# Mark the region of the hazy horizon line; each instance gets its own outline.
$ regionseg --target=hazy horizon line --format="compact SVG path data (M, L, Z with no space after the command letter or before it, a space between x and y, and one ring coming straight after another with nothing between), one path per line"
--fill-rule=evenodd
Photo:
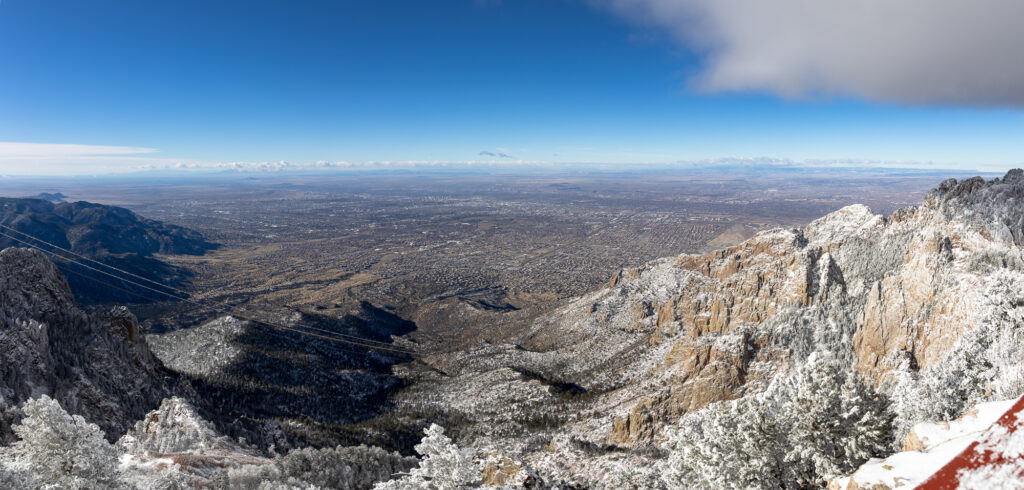
M445 162L408 161L400 162L317 162L310 164L283 162L257 162L250 164L235 162L218 166L178 166L139 168L105 172L59 173L22 173L0 170L0 179L16 180L33 179L74 179L117 178L133 179L154 176L197 177L233 176L340 175L406 173L480 173L491 172L512 173L516 171L529 172L556 172L560 170L589 171L601 173L632 172L648 170L669 171L700 171L731 170L764 171L830 171L942 173L976 173L980 175L1002 174L1013 168L1023 168L1024 164L1001 166L960 166L930 162L875 161L863 160L803 160L764 158L729 158L667 162L610 163L592 162L483 162L479 161Z

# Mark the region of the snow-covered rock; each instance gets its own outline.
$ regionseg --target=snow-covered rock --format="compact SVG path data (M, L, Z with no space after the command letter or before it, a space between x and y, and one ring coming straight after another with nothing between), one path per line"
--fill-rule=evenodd
M134 316L124 308L115 308L106 312L85 312L76 306L67 283L52 262L39 251L9 248L0 252L0 394L7 406L16 406L33 397L48 395L59 401L66 410L100 426L111 440L118 437L137 419L167 396L170 375L153 356L147 346ZM13 420L1 420L0 428L9 427ZM0 430L2 435L11 436L9 430Z
M1015 169L999 179L948 180L931 192L923 204L882 217L859 205L842 208L801 228L768 230L736 246L709 253L661 259L615 274L604 288L565 302L537 320L509 345L481 345L432 364L441 373L429 373L398 402L418 409L426 405L467 422L463 434L482 449L508 452L540 470L548 470L580 485L596 485L626 458L634 465L651 464L642 451L661 445L665 429L679 424L680 417L717 402L755 395L803 364L813 352L824 350L849 355L851 365L892 401L897 415L894 434L900 439L917 421L952 419L996 393L1002 398L1019 396L1024 384L1019 360L1024 352L1024 340L1015 327L1024 319L1024 230L1024 172ZM626 455L616 452L628 447L636 452Z
M980 488L1006 490L1024 488L1024 427L1024 397L1022 397L973 443L925 481L920 487L924 490L933 490L953 488L962 489L975 489Z
M176 397L164 400L158 408L136 423L134 429L126 434L116 444L121 453L120 465L122 472L135 475L136 479L154 478L156 474L169 470L187 473L193 477L210 478L226 468L236 468L269 464L270 460L252 448L248 448L225 436L218 434L212 424L201 417L192 405L183 399Z
M963 451L1015 404L1016 400L981 403L954 421L923 422L914 426L904 444L904 451L882 459L871 459L849 476L831 480L828 488L837 490L910 488L923 482Z

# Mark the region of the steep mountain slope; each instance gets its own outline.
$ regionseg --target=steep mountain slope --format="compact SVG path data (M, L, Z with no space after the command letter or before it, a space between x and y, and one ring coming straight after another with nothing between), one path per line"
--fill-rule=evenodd
M187 272L169 265L153 257L153 254L183 254L198 255L217 247L192 230L143 218L124 208L85 202L56 203L41 199L0 198L0 224L121 269L171 285L181 285L187 278ZM144 296L154 296L152 292L124 282L117 283L120 287L144 295L139 296L121 292L102 286L81 277L80 274L96 275L85 268L61 261L59 265L62 271L69 272L68 281L79 300L91 302L146 302ZM24 247L23 240L38 246L43 245L8 229L0 229L0 247ZM100 276L110 282L118 282L112 278Z
M399 404L409 410L438 410L459 421L463 441L516 454L535 466L586 484L604 473L591 467L600 460L645 459L680 417L713 403L759 393L778 377L798 367L815 351L833 351L894 400L898 440L918 416L937 411L948 417L995 393L1002 398L1020 395L1021 325L1024 284L1024 172L1015 169L1001 179L948 180L929 193L921 207L903 209L886 218L858 205L843 208L800 229L766 231L739 245L701 256L687 255L659 260L615 275L607 287L570 302L539 321L514 344L480 346L465 353L431 360L436 371L423 371ZM965 386L928 386L936 378Z
M373 443L393 448L410 447L418 439L419 425L408 428L409 438L405 443L398 427L388 434L370 427L342 427L375 417L386 409L387 395L402 386L402 381L391 373L392 365L410 359L404 352L368 349L364 345L331 340L334 333L371 341L386 342L394 335L407 334L416 326L385 310L363 303L354 311L337 320L293 311L274 316L260 315L267 321L273 321L274 327L228 316L215 319L198 326L146 337L154 352L168 368L182 375L194 389L197 402L228 435L245 437L264 448L274 443L279 449L293 446Z
M145 343L134 316L122 307L106 311L85 312L76 306L68 285L55 266L40 252L23 249L10 248L0 251L0 389L5 407L15 407L29 398L49 394L71 413L80 414L101 427L109 438L117 438L130 427L133 419L139 418L168 395L171 376L154 357ZM4 441L9 442L11 435L9 428L13 420L5 418L0 424ZM16 411L4 410L11 419L17 418Z
M131 253L147 256L155 253L176 254L200 254L216 246L205 241L201 234L189 229L143 218L124 208L80 201L68 203L55 203L39 199L0 198L0 215L4 224L80 253L94 255Z
M394 359L364 350L342 348L295 333L281 334L231 318L219 319L199 327L156 336L158 350L167 354L176 373L166 368L150 350L135 318L124 308L83 311L76 306L64 277L42 252L11 247L0 251L0 487L23 488L9 479L11 471L46 479L37 462L23 460L26 453L42 458L82 458L91 451L80 437L89 423L97 424L109 441L117 440L118 474L130 488L219 488L256 488L263 480L307 488L313 484L328 488L368 488L414 466L417 460L366 445L334 446L333 440L373 440L374 434L346 433L331 424L357 421L380 409L384 393L400 382L387 372ZM413 326L367 304L337 325L318 325L378 340L409 331ZM68 416L35 420L34 425L48 427L47 433L15 452L11 443L17 439L12 427L24 422L30 398L42 403L53 416L65 411L82 416L79 429L52 425L70 422ZM90 473L89 468L117 463L104 460L105 453L59 474ZM278 456L272 448L287 449L296 442L326 447L322 449L298 449ZM295 326L301 319L298 314L280 321ZM376 437L389 441L399 436L376 432ZM75 438L60 439L77 430Z

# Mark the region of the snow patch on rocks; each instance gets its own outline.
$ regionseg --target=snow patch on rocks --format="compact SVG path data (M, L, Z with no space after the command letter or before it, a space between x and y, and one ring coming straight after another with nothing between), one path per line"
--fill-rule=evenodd
M839 490L869 488L873 489L908 488L920 484L962 452L1008 410L1013 406L1016 400L1006 400L979 404L957 420L937 422L923 422L914 426L904 444L905 450L883 459L871 459L848 477L832 479L828 489Z

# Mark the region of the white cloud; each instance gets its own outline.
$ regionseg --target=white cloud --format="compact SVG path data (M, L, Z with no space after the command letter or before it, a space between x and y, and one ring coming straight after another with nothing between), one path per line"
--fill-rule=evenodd
M0 159L20 158L25 159L37 159L74 158L93 155L132 155L153 153L158 150L149 148L122 146L86 145L76 144L57 144L14 142L0 142Z
M788 97L851 96L874 101L917 104L1024 107L1024 31L1019 24L1024 17L1024 2L1017 0L592 0L636 21L666 29L675 39L703 55L703 66L693 82L696 88L714 92L722 91L765 92Z
M294 163L285 161L268 162L254 161L244 162L240 161L228 162L169 158L154 156L159 150L142 147L65 144L52 144L17 142L0 142L0 175L61 176L94 175L146 171L190 171L283 172L333 168L356 170L360 169L421 168L506 165L534 165L538 163L519 160L463 161L459 162L437 161L368 161L364 162L324 161Z
M76 175L130 171L144 165L171 164L182 160L155 157L150 155L158 151L154 149L141 147L71 144L56 144L17 142L0 142L0 174L9 175Z
M263 161L235 162L204 161L158 157L152 156L158 150L137 147L0 142L0 175L59 176L95 175L134 172L170 171L186 173L222 172L257 173L336 170L343 171L406 169L532 168L574 167L585 168L612 168L671 167L676 168L722 166L850 167L941 168L957 168L957 165L929 162L854 160L796 160L777 158L723 158L704 160L679 160L669 155L662 155L619 152L635 163L618 160L604 160L609 154L590 149L575 149L595 152L595 158L572 161L554 162L497 158L484 160L444 161L411 160L393 161L331 161L323 160L312 162Z

